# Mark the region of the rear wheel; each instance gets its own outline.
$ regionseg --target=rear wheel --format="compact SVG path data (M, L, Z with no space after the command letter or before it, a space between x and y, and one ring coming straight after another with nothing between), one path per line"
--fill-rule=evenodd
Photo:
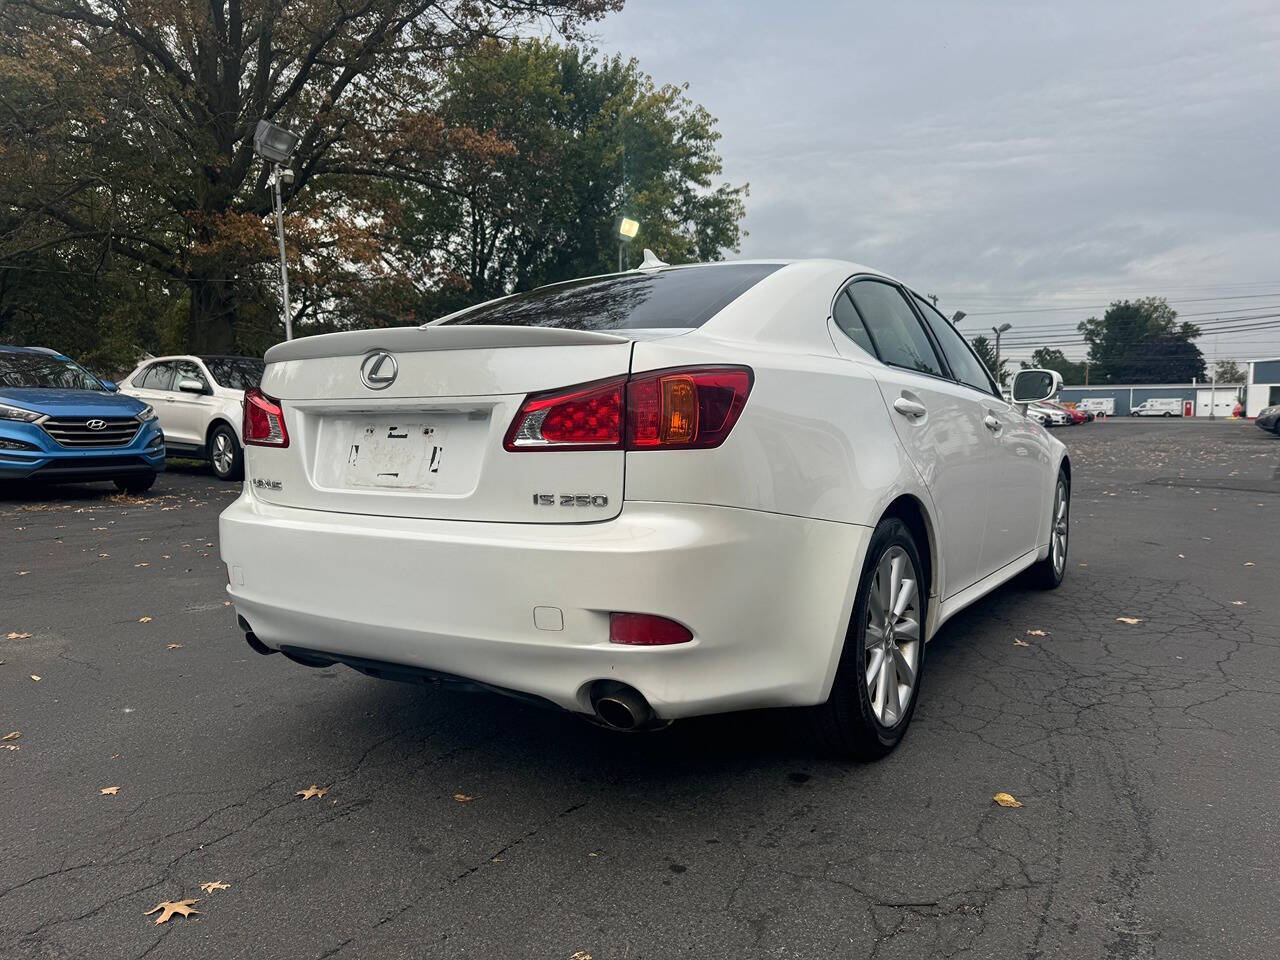
M1060 472L1055 487L1055 493L1051 516L1049 555L1028 569L1027 577L1032 585L1042 589L1056 589L1064 579L1069 535L1070 485L1065 473Z
M131 494L140 494L149 490L155 482L157 475L154 471L144 474L130 475L114 479L115 486L123 492Z
M923 568L913 534L901 520L889 517L877 527L871 539L841 657L828 702L812 709L816 732L821 744L833 753L859 760L873 760L888 754L903 737L913 715L924 668L927 586L919 576Z
M243 452L232 429L225 424L219 424L210 434L208 445L208 457L215 475L222 480L237 480L243 477Z

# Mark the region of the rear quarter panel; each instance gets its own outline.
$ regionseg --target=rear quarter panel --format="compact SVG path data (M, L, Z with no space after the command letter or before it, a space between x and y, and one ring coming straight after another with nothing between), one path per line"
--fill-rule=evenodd
M876 381L860 363L846 359L786 351L763 350L738 342L691 335L666 341L636 343L632 367L634 373L682 365L725 363L748 365L754 372L754 385L740 421L720 448L692 451L636 451L627 453L625 499L709 504L872 526L896 496L909 492L928 504L928 493L897 440Z

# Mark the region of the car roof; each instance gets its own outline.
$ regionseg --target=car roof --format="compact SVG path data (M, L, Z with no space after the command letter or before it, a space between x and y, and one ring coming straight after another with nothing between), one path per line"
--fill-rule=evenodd
M12 345L0 344L0 352L30 354L35 354L49 356L65 356L65 355L46 347L27 347Z

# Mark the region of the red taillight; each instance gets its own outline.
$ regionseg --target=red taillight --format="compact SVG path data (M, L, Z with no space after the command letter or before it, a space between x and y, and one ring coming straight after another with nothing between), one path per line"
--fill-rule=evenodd
M694 367L635 374L631 378L605 381L529 396L516 415L503 443L508 451L549 450L603 450L704 449L719 446L728 435L744 407L752 385L752 372L746 367Z
M692 633L684 625L669 619L653 615L615 612L610 614L610 642L616 644L646 646L667 645L685 643L692 640Z
M244 444L284 448L290 446L282 408L279 402L265 394L257 387L246 390L244 398L244 412L242 428Z

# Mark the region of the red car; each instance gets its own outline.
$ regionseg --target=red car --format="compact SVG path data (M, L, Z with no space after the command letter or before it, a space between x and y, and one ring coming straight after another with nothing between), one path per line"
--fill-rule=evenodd
M1072 420L1072 424L1076 425L1084 423L1092 419L1085 412L1081 411L1074 407L1065 405L1058 403L1046 403L1045 405L1051 406L1067 414Z

